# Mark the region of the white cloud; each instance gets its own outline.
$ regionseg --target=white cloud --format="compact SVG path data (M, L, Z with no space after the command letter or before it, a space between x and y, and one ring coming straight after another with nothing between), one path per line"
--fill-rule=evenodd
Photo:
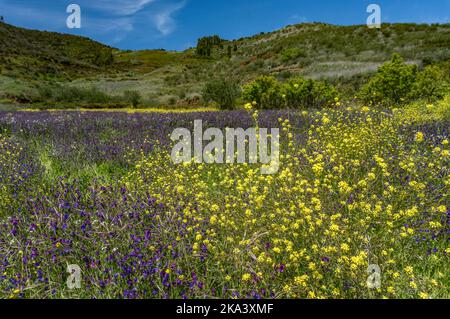
M169 6L163 9L155 15L154 15L153 19L156 27L159 32L164 36L168 35L174 31L176 27L176 23L172 16L176 12L182 9L185 5L185 0L183 2Z

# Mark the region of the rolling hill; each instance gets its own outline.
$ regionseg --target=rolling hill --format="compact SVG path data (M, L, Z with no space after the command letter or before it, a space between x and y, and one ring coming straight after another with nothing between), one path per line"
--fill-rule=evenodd
M130 90L138 91L150 105L184 104L198 101L203 85L212 78L223 76L245 83L262 74L273 75L280 79L286 79L297 75L330 81L349 94L355 92L380 65L388 60L394 52L400 53L408 62L420 65L448 61L450 57L450 24L384 24L380 30L369 29L365 26L338 26L320 23L312 23L287 26L277 31L229 41L221 39L212 45L207 55L199 56L194 48L181 52L171 52L163 50L123 51L104 45L83 37L23 29L0 22L0 98L6 100L29 101L33 98L20 98L22 94L32 95L44 83L60 83L76 87L95 87L109 95L119 95Z
M31 79L56 77L62 79L75 76L86 76L86 75L99 72L100 68L112 53L113 48L107 46L86 38L77 36L41 31L23 29L10 25L4 23L0 23L0 67L3 75L19 78ZM101 61L102 57L105 61Z

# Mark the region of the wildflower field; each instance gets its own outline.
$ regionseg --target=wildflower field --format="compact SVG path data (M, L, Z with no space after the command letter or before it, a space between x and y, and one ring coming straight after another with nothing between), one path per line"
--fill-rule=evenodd
M449 196L450 174L450 101L448 97L432 105L419 102L397 109L342 106L318 111L238 111L175 113L80 112L0 112L0 297L13 298L450 298L450 208ZM201 119L206 127L254 127L277 127L281 129L280 168L275 175L261 175L259 164L237 165L173 164L170 156L172 131L179 127L192 127L195 119ZM82 288L70 290L67 286L67 265L79 265L82 271ZM370 265L379 267L379 288L368 287Z

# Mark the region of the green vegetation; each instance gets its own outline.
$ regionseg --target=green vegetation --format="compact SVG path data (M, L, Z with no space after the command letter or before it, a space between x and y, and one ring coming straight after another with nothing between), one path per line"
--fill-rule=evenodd
M301 77L306 80L320 81L300 83L304 94L306 87L316 84L309 97L302 97L302 106L288 103L288 107L320 107L328 105L328 96L322 101L310 101L317 92L329 93L332 85L338 92L342 100L353 100L356 95L368 100L369 94L381 89L392 95L385 103L396 103L421 98L432 100L440 98L448 89L447 84L450 67L450 24L383 24L381 30L369 29L365 26L337 26L320 23L310 23L288 26L276 31L230 41L221 39L218 35L200 38L196 47L179 52L161 50L121 51L82 37L22 29L0 22L0 100L6 104L31 105L54 107L52 100L36 99L42 86L55 86L93 88L111 97L102 107L115 106L117 99L122 99L126 105L137 105L123 98L129 95L128 91L136 91L140 96L139 107L197 108L202 106L202 95L206 85L216 78L236 79L236 85L245 86L260 76L271 76L282 84ZM381 66L391 59L393 53L398 53L405 61L396 63L407 72L403 75L407 81L400 92L393 92L389 87L389 71L387 66L380 71L385 73L384 79L371 80ZM270 108L285 106L286 102L274 100ZM81 97L79 106L85 106L87 100ZM74 101L70 107L77 106L78 101ZM280 90L273 96L279 99Z
M0 66L1 74L10 77L31 80L40 80L44 79L65 80L76 77L82 77L100 73L107 73L114 70L105 67L112 65L113 61L112 55L114 49L84 37L75 36L56 33L22 29L5 23L0 22Z
M104 93L93 87L91 88L85 88L69 87L57 86L53 88L48 86L42 86L39 90L40 97L42 101L63 102L75 102L98 103L105 103L109 101L110 97Z
M137 108L142 102L142 98L138 91L125 91L124 94L124 99L130 103L134 108Z
M205 57L210 57L214 48L217 47L223 48L223 44L224 40L219 37L218 35L213 35L215 36L204 37L199 39L198 42L196 49L196 53L200 56ZM228 55L230 55L230 47L227 48Z
M266 76L261 76L256 79L251 83L243 87L243 97L246 102L254 103L260 108L265 109L269 109L282 108L284 104L280 83L276 79L272 77Z
M385 64L379 69L377 73L362 90L361 94L364 100L376 104L384 103L391 104L399 104L409 99L418 99L422 98L431 101L443 98L448 87L448 78L442 70L436 66L432 65L427 65L423 71L418 72L417 66L405 64L401 56L395 53L392 58L391 62Z
M337 90L332 86L324 82L298 77L292 79L285 83L281 83L272 77L263 76L258 78L253 82L244 87L244 100L249 103L255 103L257 107L264 109L275 109L284 107L297 109L316 108L320 108L332 106L338 96Z
M353 299L358 298L448 298L450 294L449 200L450 170L449 25L384 25L380 31L359 26L343 27L316 23L300 25L229 42L213 36L199 40L199 47L180 52L152 51L119 51L79 37L29 31L0 23L0 110L0 139L0 298L239 298ZM199 163L195 160L180 165L173 163L171 134L176 128L189 127L199 118L207 128L280 128L278 151L271 147L273 162L226 165ZM123 108L125 112L108 111L10 112L9 105L42 108ZM82 270L82 289L68 290L66 266L77 264ZM194 112L150 112L136 109L152 105L173 108L204 106ZM371 289L368 265L376 265L383 274L380 288ZM214 112L205 111L205 100L228 110L245 103L245 110ZM272 175L259 174L260 168L277 167ZM236 150L232 158L250 154Z
M63 86L59 84L42 84L34 91L31 92L26 96L21 97L34 105L38 108L45 108L49 106L56 108L71 108L75 107L96 108L123 108L130 107L137 108L141 106L143 102L142 96L139 92L132 90L125 91L122 95L110 95L102 91L96 87Z
M397 104L404 100L405 97L410 93L416 77L417 69L416 65L406 65L400 55L396 54L392 58L391 62L384 65L379 69L377 73L363 89L362 93L366 101L377 103L384 101Z
M445 96L445 92L449 89L448 77L448 73L446 74L444 70L435 65L427 65L423 71L418 74L415 82L412 87L412 90L409 96L414 99L426 99L431 102L441 99Z
M291 80L283 86L283 90L286 101L286 106L290 108L320 108L332 106L339 94L333 86L321 81L316 81L309 79L305 79L298 77Z
M235 106L236 99L240 97L241 91L240 87L235 81L231 80L227 80L222 78L214 80L206 84L203 93L203 97L206 103L208 103L212 101L218 104L221 109L233 109Z

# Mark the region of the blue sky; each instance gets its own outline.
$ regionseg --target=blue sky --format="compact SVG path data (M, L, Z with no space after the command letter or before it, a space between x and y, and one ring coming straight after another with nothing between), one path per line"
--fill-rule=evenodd
M23 27L83 35L122 49L140 49L163 48L170 50L181 50L195 45L197 38L207 35L218 34L227 40L278 29L286 25L304 22L322 22L345 25L356 24L365 24L368 16L366 9L369 4L373 3L381 5L383 22L450 23L450 0L276 0L67 0L0 0L0 15L4 16L6 22ZM82 12L82 29L68 29L66 25L67 16L66 7L72 3L80 5Z

